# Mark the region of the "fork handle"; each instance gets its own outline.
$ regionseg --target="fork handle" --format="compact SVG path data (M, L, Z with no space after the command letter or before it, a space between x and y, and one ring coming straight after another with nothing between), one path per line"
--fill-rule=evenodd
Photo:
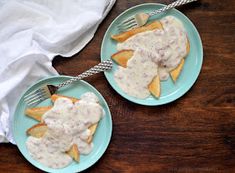
M75 77L72 78L62 83L61 83L58 85L57 86L58 89L65 86L70 84L74 82L90 76L104 71L109 70L112 68L112 61L110 60L105 60L107 61L103 61L97 65L96 65L88 70Z
M178 0L164 7L157 10L155 10L147 14L151 17L152 16L160 13L173 8L176 7L189 3L194 1L198 1L196 0Z

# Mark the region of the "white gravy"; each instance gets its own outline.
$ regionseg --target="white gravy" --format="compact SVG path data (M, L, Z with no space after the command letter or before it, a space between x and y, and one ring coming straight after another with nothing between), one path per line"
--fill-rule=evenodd
M41 138L36 138L31 136L27 138L26 145L28 150L31 156L36 160L46 166L53 168L62 168L67 166L72 162L72 158L66 153L70 148L73 144L77 144L80 154L88 154L92 151L93 143L88 144L87 140L91 132L88 128L93 124L97 123L104 115L104 109L99 105L97 96L94 93L88 92L81 96L81 99L77 102L73 104L72 101L66 98L60 98L55 101L53 108L44 114L42 118L47 125L48 126L48 130L45 135Z
M187 55L186 44L187 46L187 36L182 24L179 20L172 16L168 16L161 19L160 21L163 26L163 30L157 29L152 31L148 31L137 34L131 37L122 43L117 43L117 50L134 50L134 54L132 58L128 61L126 69L120 66L115 73L114 77L116 82L123 91L129 95L138 98L143 99L151 95L147 87L155 76L159 75L161 80L167 80L169 76L169 72L178 66L182 58Z

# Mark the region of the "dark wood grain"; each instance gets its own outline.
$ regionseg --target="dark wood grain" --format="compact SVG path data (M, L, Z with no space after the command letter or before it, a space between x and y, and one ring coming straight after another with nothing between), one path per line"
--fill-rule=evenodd
M190 91L181 98L174 102L169 104L157 107L147 107L138 105L131 103L124 99L115 92L108 83L102 73L87 80L102 93L109 105L112 113L113 121L113 131L112 140L105 154L94 166L87 170L87 172L142 172L201 173L231 173L235 172L235 9L235 1L227 0L200 0L202 1L179 8L180 10L190 18L197 28L201 36L204 48L204 60L202 70L197 81ZM60 57L56 57L53 64L60 74L75 75L80 73L99 62L100 48L103 36L107 28L114 18L126 9L135 5L143 3L142 0L118 0L110 13L100 26L93 39L80 53L68 59L63 59ZM26 161L17 149L17 147L10 144L0 144L0 172L41 172ZM168 3L172 1L159 0L162 3ZM157 2L154 0L147 0L144 2Z

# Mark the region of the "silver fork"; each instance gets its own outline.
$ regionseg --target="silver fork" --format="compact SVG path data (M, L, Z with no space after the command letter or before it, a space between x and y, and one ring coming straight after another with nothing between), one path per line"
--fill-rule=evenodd
M122 22L118 25L117 26L119 30L119 31L123 32L131 29L145 25L150 17L165 11L173 8L179 6L195 1L198 1L196 0L178 0L164 7L157 10L151 11L153 12L145 13L138 13L130 17Z
M112 62L111 60L108 60L104 61L86 71L81 74L66 81L57 85L45 85L40 88L36 90L31 92L28 94L24 96L24 100L28 106L32 106L37 104L48 98L49 98L59 89L74 82L90 76L98 73L101 72L112 69Z

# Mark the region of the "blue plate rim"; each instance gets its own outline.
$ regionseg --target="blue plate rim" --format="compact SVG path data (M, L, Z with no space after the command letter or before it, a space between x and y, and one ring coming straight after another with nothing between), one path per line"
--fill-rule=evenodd
M201 71L203 62L203 47L202 40L199 33L197 29L190 19L184 14L178 10L174 8L170 10L172 10L181 15L189 22L196 34L199 40L199 43L198 47L200 47L201 58L198 59L199 65L198 63L199 70L196 72L195 77L192 81L190 85L188 85L187 89L174 97L175 98L169 98L167 101L163 102L159 102L159 99L156 99L157 102L152 103L142 102L143 101L140 102L132 97L129 98L124 95L126 94L118 92L116 88L109 79L108 74L110 72L104 72L104 74L109 84L116 92L124 98L131 102L141 105L148 106L158 106L170 103L178 99L187 93L193 86L197 80ZM111 23L107 29L103 37L101 47L100 54L101 60L105 60L105 58L103 58L103 51L105 42L105 38L107 37L108 32L114 23L123 15L129 11L142 6L147 6L151 5L156 6L162 6L162 7L166 6L165 4L157 3L143 3L129 8L124 11L115 18Z
M13 119L11 124L13 135L14 140L18 149L23 156L28 162L29 163L38 169L43 171L48 172L42 168L35 165L30 161L32 160L28 160L24 154L24 153L20 147L18 141L15 140L16 138L15 134L16 128L15 124L14 126L16 119L15 120L16 112L19 108L21 100L22 100L24 95L35 85L46 80L50 80L54 78L65 78L69 79L73 78L72 76L62 75L59 75L55 76L51 76L45 77L36 81L25 90L20 96L17 102L17 106L16 107L13 115ZM77 172L81 172L89 168L99 161L104 154L108 147L111 141L113 128L112 117L109 107L105 99L99 91L93 86L87 82L83 80L79 80L79 82L81 82L86 85L90 87L97 92L97 93L103 100L105 105L103 105L107 108L107 112L110 124L110 129L107 134L108 135L107 138L108 139L101 151L97 159L96 159L88 165L85 167L81 169L75 171L74 173ZM56 172L60 170L61 169L54 169L53 173L54 172ZM51 169L50 167L49 169ZM72 171L71 173L73 173Z

